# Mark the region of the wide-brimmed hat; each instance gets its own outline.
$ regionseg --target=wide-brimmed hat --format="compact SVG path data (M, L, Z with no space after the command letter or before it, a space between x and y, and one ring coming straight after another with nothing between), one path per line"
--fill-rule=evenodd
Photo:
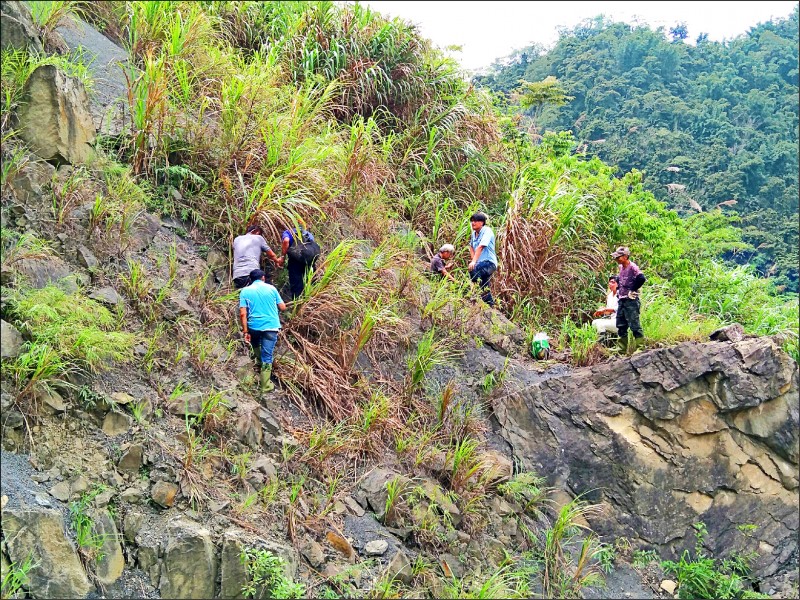
M619 246L612 254L612 258L617 258L621 256L630 256L630 250L629 248L624 246Z

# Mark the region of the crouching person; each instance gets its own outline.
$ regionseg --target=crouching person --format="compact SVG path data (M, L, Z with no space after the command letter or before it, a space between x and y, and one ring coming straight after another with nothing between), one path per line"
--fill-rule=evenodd
M272 391L275 386L270 379L272 370L273 354L281 324L279 317L279 310L284 312L287 308L276 288L265 282L265 273L258 268L249 273L250 284L240 290L240 317L245 341L251 344L256 358L256 364L260 372L260 389L262 394Z

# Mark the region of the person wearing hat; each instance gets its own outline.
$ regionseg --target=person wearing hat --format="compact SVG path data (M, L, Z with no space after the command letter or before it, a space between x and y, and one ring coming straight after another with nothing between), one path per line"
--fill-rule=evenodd
M233 242L233 271L232 275L235 288L241 289L250 283L249 274L255 269L259 269L262 251L279 267L283 267L283 259L278 257L268 245L263 237L262 230L259 225L254 224L247 227L245 234L236 237Z
M455 249L453 245L449 244L444 244L436 254L432 257L430 265L431 272L445 277L451 281L455 282L455 280L447 270L452 266L446 262L454 256Z
M469 248L471 260L468 266L471 281L478 282L483 291L482 298L490 307L495 304L490 289L490 280L498 265L498 261L495 251L495 235L492 229L486 225L487 217L484 213L478 212L469 217L472 231L469 243Z
M619 265L618 282L618 297L619 305L616 317L616 324L623 352L628 350L628 331L630 330L634 337L634 350L642 343L644 336L640 323L640 303L638 291L645 282L646 278L638 266L630 258L630 251L628 247L620 246L611 255Z
M287 308L278 291L274 286L265 282L265 273L259 269L254 269L249 274L250 284L241 289L239 303L240 318L245 341L250 344L253 349L256 360L256 365L260 373L260 389L262 394L273 390L275 386L270 380L273 360L273 353L281 325L279 317L279 310L284 312Z

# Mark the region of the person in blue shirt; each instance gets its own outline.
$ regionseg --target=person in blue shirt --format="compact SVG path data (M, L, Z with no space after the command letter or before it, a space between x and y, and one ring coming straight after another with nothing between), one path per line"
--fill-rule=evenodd
M277 340L278 332L281 328L279 312L287 309L286 305L275 287L265 282L265 273L258 268L250 272L249 277L251 283L240 291L239 307L240 317L245 341L251 344L256 357L256 363L260 371L260 388L262 393L271 392L275 386L270 380L273 360L273 353Z
M469 248L471 260L468 266L471 281L478 282L483 292L481 297L490 307L495 303L490 290L490 282L492 275L496 270L498 263L495 251L495 235L492 229L486 225L487 217L484 213L478 212L469 217L472 230L469 244Z

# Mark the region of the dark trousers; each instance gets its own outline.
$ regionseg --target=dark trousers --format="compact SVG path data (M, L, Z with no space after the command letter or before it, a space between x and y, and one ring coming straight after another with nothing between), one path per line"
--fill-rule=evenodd
M238 277L233 279L234 286L237 290L247 286L250 282L249 275Z
M483 292L481 296L483 301L490 306L494 306L494 301L490 289L490 282L492 275L496 269L496 265L489 261L481 261L475 265L474 269L471 273L470 277L473 282L478 281Z
M619 305L617 313L616 322L619 337L623 340L627 340L629 328L636 339L644 337L640 322L640 299L632 299L624 298L619 300Z
M301 296L304 290L304 284L307 271L312 267L303 263L297 262L290 259L287 262L287 267L291 299L294 300L300 296Z

